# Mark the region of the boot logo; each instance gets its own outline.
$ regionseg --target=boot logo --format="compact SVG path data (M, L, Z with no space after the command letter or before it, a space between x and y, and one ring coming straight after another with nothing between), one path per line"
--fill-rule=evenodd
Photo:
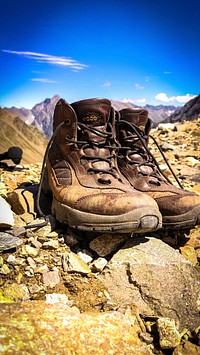
M88 114L82 118L82 121L85 122L91 122L96 121L100 118L96 115L94 114Z
M140 125L139 128L140 130L144 130L145 128L145 126L144 125Z

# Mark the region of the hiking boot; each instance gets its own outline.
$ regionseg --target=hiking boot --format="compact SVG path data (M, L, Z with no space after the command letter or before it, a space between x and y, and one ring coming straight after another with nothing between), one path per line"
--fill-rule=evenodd
M135 232L139 233L156 229L161 227L161 216L157 204L152 198L133 189L129 183L120 172L117 165L116 150L117 148L112 124L114 117L114 111L111 106L111 102L106 99L88 99L69 104L65 100L60 99L55 108L53 125L54 133L54 138L49 150L46 164L49 188L53 195L52 212L60 222L68 224L71 227L86 231L111 232L125 232L123 233Z
M163 176L155 159L149 151L148 146L149 135L152 121L148 117L148 111L140 108L126 108L118 112L117 135L121 148L118 155L118 165L121 172L128 180L135 189L148 195L155 199L159 207L163 220L163 227L168 228L185 228L200 224L200 196L194 193L184 190L180 184L181 188L176 187L164 176ZM174 177L178 180L174 173ZM171 168L168 163L169 168Z

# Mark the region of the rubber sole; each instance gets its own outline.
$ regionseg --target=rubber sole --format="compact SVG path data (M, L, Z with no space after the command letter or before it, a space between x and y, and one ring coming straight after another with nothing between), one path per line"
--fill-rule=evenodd
M84 231L108 232L123 233L144 233L156 230L162 228L162 217L158 209L153 207L145 208L141 208L135 209L129 212L122 215L101 215L84 212L77 210L65 205L54 199L53 198L52 207L52 214L55 215L56 219L62 223L66 224L73 228Z
M184 214L180 215L170 216L163 216L163 228L166 229L182 229L194 227L196 225L200 225L200 205L195 207L188 212Z

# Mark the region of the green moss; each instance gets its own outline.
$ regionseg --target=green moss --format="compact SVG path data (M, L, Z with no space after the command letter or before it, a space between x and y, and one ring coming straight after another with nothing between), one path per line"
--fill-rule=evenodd
M15 302L11 299L3 296L2 292L0 292L0 303L10 303Z

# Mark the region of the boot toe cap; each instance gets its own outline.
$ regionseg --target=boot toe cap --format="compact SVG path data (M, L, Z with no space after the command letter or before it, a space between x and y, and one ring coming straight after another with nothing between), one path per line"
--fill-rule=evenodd
M131 211L145 207L150 209L153 208L158 208L156 202L152 198L147 195L138 192L130 194L108 193L101 193L93 195L89 195L78 199L73 207L77 209L81 210L85 212L104 215L122 215Z
M194 209L198 209L199 207L199 213L200 211L200 195L188 194L189 195L182 196L176 195L178 196L170 196L156 199L162 214L165 215L179 215L187 213L193 210Z

